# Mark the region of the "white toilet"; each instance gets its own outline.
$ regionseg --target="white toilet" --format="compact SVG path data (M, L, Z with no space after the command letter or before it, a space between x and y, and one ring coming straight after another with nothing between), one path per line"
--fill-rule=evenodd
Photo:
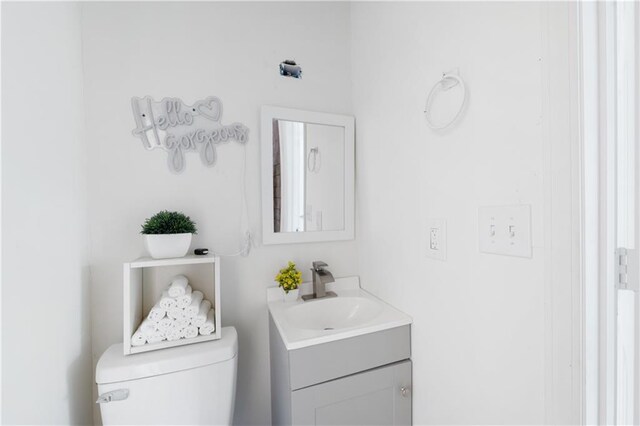
M235 398L237 363L237 333L234 327L223 327L222 338L218 340L124 356L122 344L115 344L105 351L99 360L96 369L96 376L102 420L104 425L125 424L129 425L146 424L197 425L230 425L232 421Z

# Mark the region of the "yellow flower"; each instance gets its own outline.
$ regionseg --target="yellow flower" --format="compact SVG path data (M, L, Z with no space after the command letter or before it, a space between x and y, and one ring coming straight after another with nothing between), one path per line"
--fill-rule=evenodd
M279 273L276 275L275 279L279 284L286 292L297 289L299 285L302 281L302 273L296 269L295 263L289 260L287 267L280 269Z

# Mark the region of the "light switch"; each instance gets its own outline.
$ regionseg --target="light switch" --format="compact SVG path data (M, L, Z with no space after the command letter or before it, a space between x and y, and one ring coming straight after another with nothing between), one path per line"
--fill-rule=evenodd
M478 212L479 232L479 248L481 252L487 253L521 257L532 257L531 230L531 205L515 205L513 206L494 206L480 207Z
M430 219L428 222L427 234L428 242L426 249L427 249L427 256L435 259L446 260L446 221L443 219Z

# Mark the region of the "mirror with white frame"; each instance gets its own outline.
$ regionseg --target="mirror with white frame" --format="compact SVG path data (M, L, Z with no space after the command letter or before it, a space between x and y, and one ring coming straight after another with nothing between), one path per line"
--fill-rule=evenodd
M354 119L350 116L307 111L270 106L262 106L261 117L262 184L263 244L315 242L354 239Z

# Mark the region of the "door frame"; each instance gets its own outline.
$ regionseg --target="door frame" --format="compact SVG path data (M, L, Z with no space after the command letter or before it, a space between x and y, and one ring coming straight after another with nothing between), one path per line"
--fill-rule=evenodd
M617 188L616 175L617 171L616 124L617 112L616 85L611 83L610 75L615 75L616 52L613 37L616 31L616 22L614 13L615 3L601 2L597 3L575 3L578 21L580 85L579 96L580 119L581 217L581 296L583 300L582 327L582 411L583 424L616 424L616 328L617 290L615 286L617 236ZM634 393L634 422L640 421L639 411L638 344L639 339L636 333ZM636 193L639 187L638 132L640 128L636 121L635 179ZM640 8L636 7L636 35L640 35ZM640 70L638 48L639 42L635 46L636 73ZM635 102L636 116L639 110L638 90L636 85ZM638 295L636 291L636 328L638 323ZM640 197L635 197L635 211L637 215ZM636 218L636 247L638 239L638 219Z

